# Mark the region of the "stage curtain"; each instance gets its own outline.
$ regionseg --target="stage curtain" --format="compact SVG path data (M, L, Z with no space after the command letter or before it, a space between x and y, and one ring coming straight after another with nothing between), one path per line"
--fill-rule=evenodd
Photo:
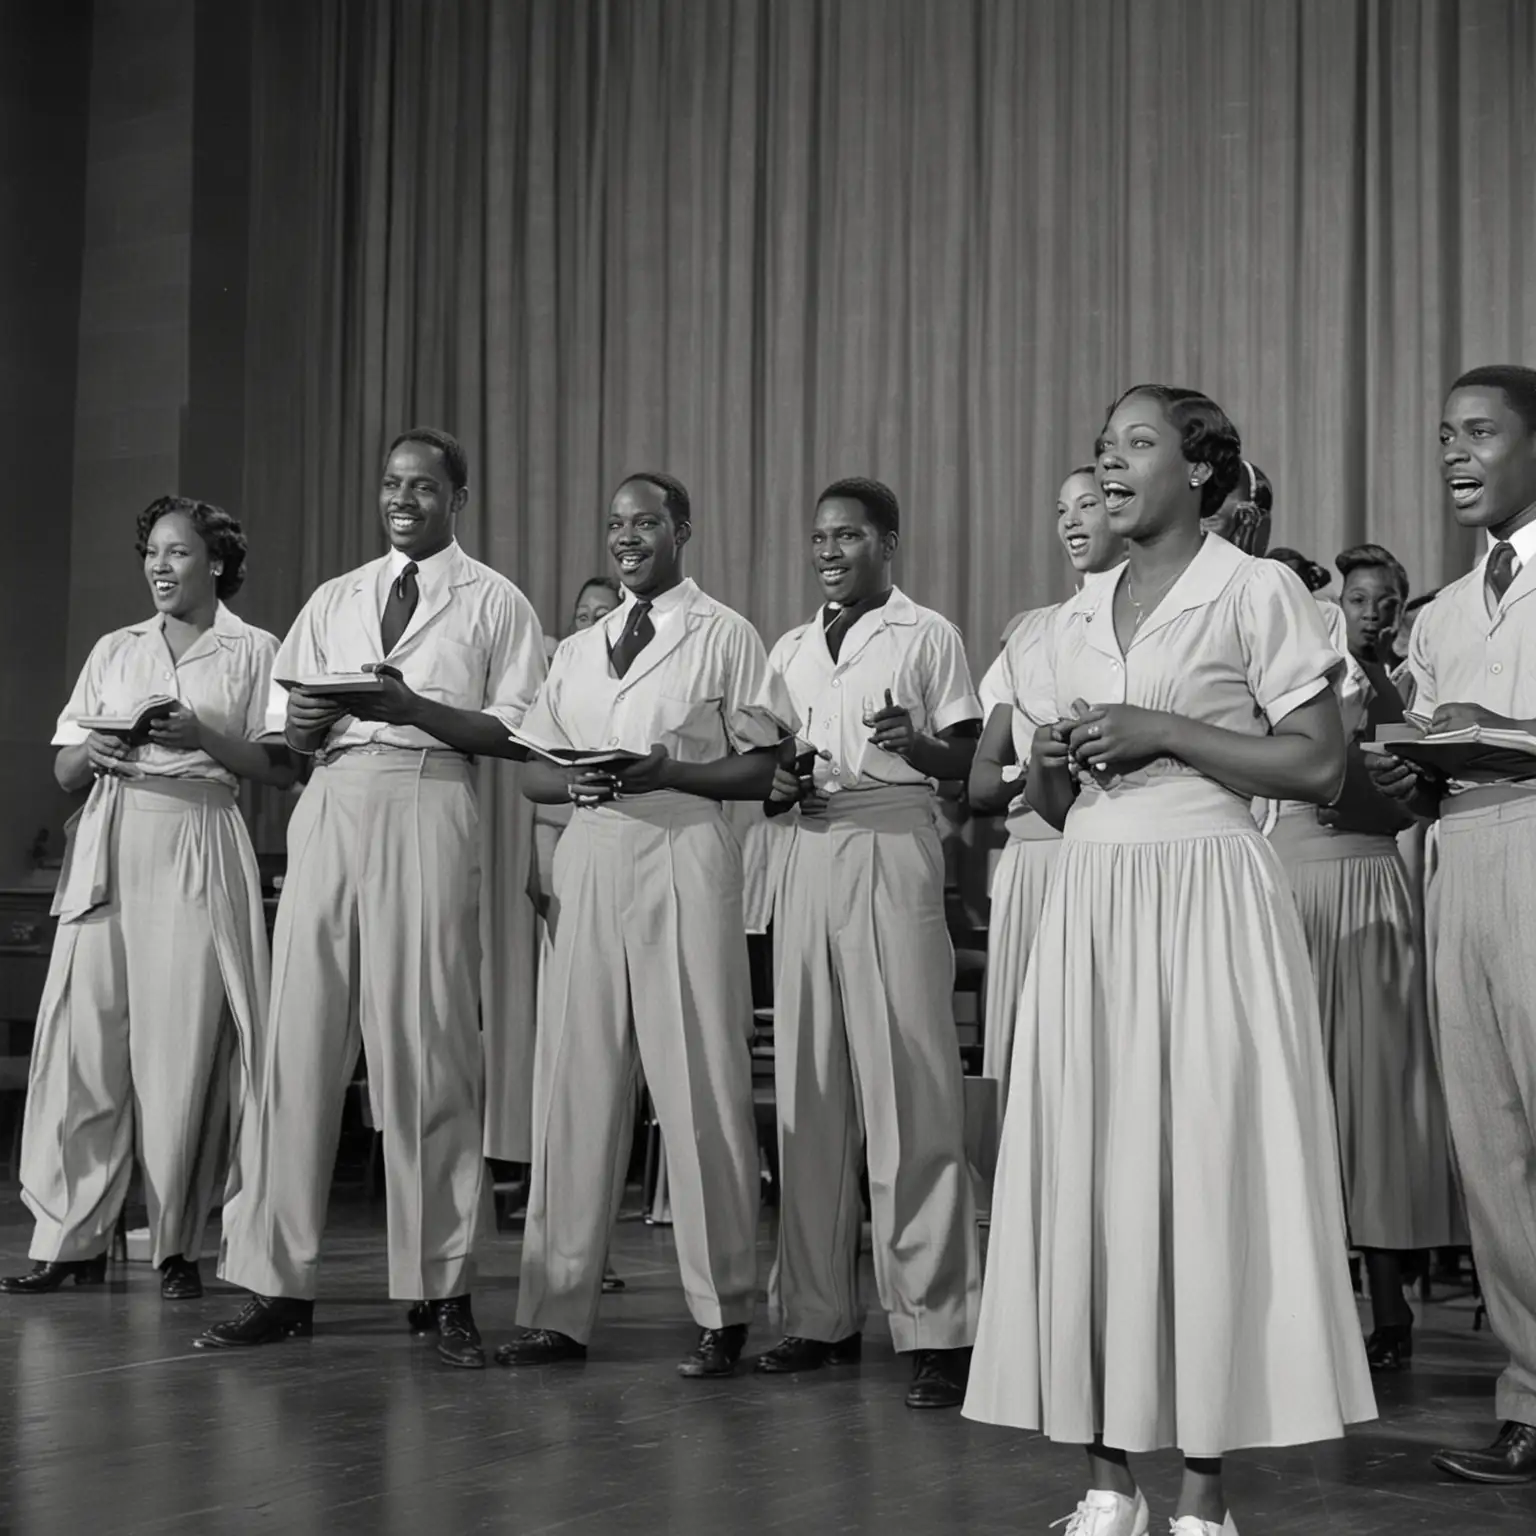
M979 669L1011 613L1064 596L1070 579L1053 537L1055 489L1087 456L1107 402L1128 383L1151 379L1203 387L1228 408L1277 490L1276 538L1322 560L1365 536L1387 543L1423 589L1463 569L1471 543L1447 524L1436 471L1434 429L1445 384L1464 365L1536 357L1536 6L1523 0L262 0L253 8L253 172L244 504L256 556L247 610L280 630L315 583L379 549L373 495L382 446L404 424L425 419L460 434L474 465L464 544L519 583L558 632L584 575L601 568L604 500L623 473L649 465L679 474L694 494L693 574L773 638L814 606L804 533L817 487L837 475L875 474L903 503L901 585L960 624ZM522 871L495 859L491 932L522 911ZM490 826L515 820L491 791Z

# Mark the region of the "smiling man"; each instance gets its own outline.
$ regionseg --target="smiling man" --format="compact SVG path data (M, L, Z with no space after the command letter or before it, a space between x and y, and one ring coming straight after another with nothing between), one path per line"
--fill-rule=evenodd
M1441 1067L1480 1281L1492 1328L1512 1356L1495 1392L1501 1431L1488 1448L1440 1451L1433 1460L1443 1470L1466 1480L1498 1484L1536 1482L1536 1189L1529 1172L1536 1163L1536 952L1529 935L1536 908L1536 781L1443 785L1392 759L1371 758L1377 785L1422 815L1440 815L1439 867L1430 889ZM1413 627L1409 659L1416 711L1431 716L1435 731L1478 725L1536 730L1536 370L1513 365L1472 369L1452 385L1439 429L1442 473L1453 515L1461 525L1483 530L1486 548L1474 570L1442 590Z
M520 756L509 736L532 702L546 667L543 637L533 609L513 583L467 556L455 541L456 519L468 498L466 456L451 435L415 427L391 444L381 479L377 510L391 549L386 556L322 585L304 607L277 656L274 683L267 728L317 764L288 828L288 863L274 936L271 1008L241 1164L243 1188L226 1211L220 1276L255 1293L237 1318L211 1328L196 1342L204 1348L252 1347L311 1332L322 1234L346 1088L355 1067L360 1029L383 1143L391 1296L412 1300L412 1331L437 1334L439 1354L448 1365L482 1368L486 1361L468 1299L475 1249L489 1205L482 1141L483 1070L479 1029L479 836L472 761L478 755ZM343 674L375 673L375 692L344 692Z
M935 781L967 778L982 717L958 630L893 587L890 567L899 542L899 507L888 486L853 478L829 485L819 498L810 533L810 558L828 602L811 622L785 634L769 656L799 715L801 734L820 754L808 779L787 765L776 769L770 810L798 806L797 825L775 905L775 1040L782 1190L777 1271L786 1337L755 1363L762 1374L796 1373L859 1358L862 1322L857 1279L861 1209L858 1175L867 1156L876 1280L896 1351L913 1355L910 1408L959 1406L976 1325L979 1292L973 1202L964 1150L962 1074L953 1014L953 955L945 918L943 858L935 821Z
M563 641L521 735L550 753L618 754L601 770L529 762L522 782L534 802L576 805L554 864L548 957L536 1056L533 1163L519 1291L520 1336L496 1353L501 1365L535 1366L585 1358L596 1319L607 1246L619 1194L620 1144L637 1063L643 1070L666 1145L675 1242L687 1304L699 1328L697 1347L677 1368L684 1377L723 1377L736 1368L755 1301L758 1168L749 1047L752 1007L743 914L741 849L722 814L721 801L763 799L790 707L769 674L762 642L747 620L704 594L681 568L694 523L687 490L671 475L649 472L628 476L612 497L606 524L607 546L625 593L619 608Z

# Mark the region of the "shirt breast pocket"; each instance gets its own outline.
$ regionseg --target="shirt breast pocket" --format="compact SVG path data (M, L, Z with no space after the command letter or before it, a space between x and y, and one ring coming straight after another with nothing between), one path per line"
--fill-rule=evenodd
M482 708L485 701L485 680L486 658L483 650L443 636L436 636L423 650L417 663L421 680L417 683L412 677L413 667L401 667L407 682L420 693L454 707L475 710Z
M652 713L655 727L653 744L665 745L673 756L689 761L708 761L724 755L725 747L721 716L722 701L719 697L687 700L666 696L657 696Z

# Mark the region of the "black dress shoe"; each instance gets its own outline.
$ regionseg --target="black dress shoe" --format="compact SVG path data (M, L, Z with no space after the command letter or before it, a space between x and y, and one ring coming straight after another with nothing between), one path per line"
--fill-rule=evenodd
M701 1329L698 1343L693 1353L677 1365L678 1375L688 1378L724 1377L732 1374L742 1352L747 1334L746 1324L736 1324L717 1329L711 1328Z
M829 1342L788 1335L771 1349L758 1357L754 1363L754 1372L766 1374L786 1374L813 1371L828 1366L855 1364L861 1360L862 1335L854 1333L838 1341Z
M621 1293L627 1289L625 1280L620 1276L609 1266L605 1266L601 1286L602 1293L607 1294Z
M431 1303L423 1300L413 1303L407 1314L408 1328L413 1337L419 1338L429 1336L437 1331L437 1323L433 1312Z
M498 1348L494 1358L499 1365L511 1367L547 1365L567 1361L586 1360L587 1346L558 1331L546 1329L527 1330L511 1342Z
M1407 1367L1413 1356L1413 1322L1404 1324L1384 1325L1375 1329L1367 1339L1365 1346L1368 1364L1371 1370L1383 1372L1402 1370Z
M78 1261L41 1262L25 1275L0 1278L0 1292L11 1294L44 1294L56 1291L72 1278L77 1287L101 1284L105 1278L107 1255L104 1253L88 1260Z
M428 1304L435 1319L438 1336L438 1356L447 1364L461 1368L484 1369L487 1363L480 1333L473 1318L469 1294L434 1300Z
M1490 1447L1480 1450L1441 1450L1432 1457L1433 1465L1453 1476L1477 1483L1507 1485L1524 1484L1536 1481L1536 1426L1513 1421L1504 1422L1499 1435Z
M941 1350L920 1350L915 1352L912 1382L905 1399L906 1406L913 1409L942 1409L960 1406L964 1399L972 1350L967 1348Z
M198 1299L205 1295L197 1263L179 1255L168 1259L160 1266L162 1299L172 1301Z
M310 1337L313 1332L313 1301L290 1298L269 1298L253 1294L235 1318L211 1327L194 1341L194 1347L206 1349L244 1348L276 1343L291 1337Z

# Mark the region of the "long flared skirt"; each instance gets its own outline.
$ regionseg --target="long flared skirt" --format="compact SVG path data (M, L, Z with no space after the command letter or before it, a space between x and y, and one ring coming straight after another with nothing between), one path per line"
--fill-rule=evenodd
M1445 1108L1431 1039L1417 911L1402 858L1391 838L1340 837L1319 826L1312 811L1283 815L1272 838L1291 883L1313 963L1325 1053L1334 1096L1345 1204L1351 1240L1361 1247L1408 1250L1450 1245L1460 1227Z
M1175 1445L1191 1456L1330 1439L1376 1412L1349 1280L1335 1133L1315 997L1304 937L1280 865L1241 801L1205 781L1183 777L1116 794L1086 793L1071 815L1024 986L998 1167L982 1313L965 1412L971 1418L1139 1452Z

